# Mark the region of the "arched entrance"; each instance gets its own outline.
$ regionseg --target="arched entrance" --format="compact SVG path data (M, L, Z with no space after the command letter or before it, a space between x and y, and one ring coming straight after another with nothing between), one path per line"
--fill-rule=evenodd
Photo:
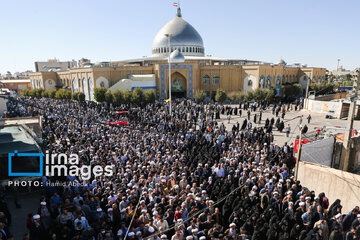
M171 92L172 98L180 98L185 97L187 96L186 91L186 78L181 74L177 72L173 73L171 78L172 82L171 87Z

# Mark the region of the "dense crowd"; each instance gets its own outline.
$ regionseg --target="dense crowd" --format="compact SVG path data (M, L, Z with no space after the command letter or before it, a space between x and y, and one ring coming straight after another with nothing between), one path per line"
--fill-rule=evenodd
M360 215L358 206L349 213L342 213L339 199L330 205L324 193L316 194L295 180L293 174L294 163L292 146L274 144L273 127L277 124L273 119L265 121L265 127L254 127L251 120L260 121L262 111L282 112L283 106L271 106L267 104L245 103L233 108L212 104L204 105L185 99L174 101L171 115L167 103L161 102L139 107L126 105L115 107L92 103L80 104L76 102L45 99L20 98L8 102L8 116L43 115L43 128L44 149L58 153L79 153L81 164L92 165L111 165L115 167L113 176L92 177L88 181L79 177L43 178L43 182L75 182L79 185L65 187L47 186L36 210L29 216L27 226L30 233L23 238L34 240L59 239L64 240L85 239L186 240L223 239L288 239L292 240L299 239L360 239ZM221 114L233 115L252 112L257 119L245 118L242 124L236 123L230 131L216 121ZM0 239L7 239L6 222L0 226ZM129 125L108 125L109 122L129 121ZM115 111L128 111L121 115Z

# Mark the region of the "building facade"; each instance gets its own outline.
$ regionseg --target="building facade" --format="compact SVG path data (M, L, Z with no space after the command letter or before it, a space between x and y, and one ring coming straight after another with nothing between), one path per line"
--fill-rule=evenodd
M30 90L31 88L32 90L31 81L30 79L7 79L3 80L0 80L0 88L6 88L10 90L15 90L19 92L22 90L26 89Z
M84 92L87 100L93 100L94 88L101 87L109 88L123 79L129 79L131 75L140 75L155 74L156 90L158 97L167 98L169 94L169 72L168 57L170 53L177 49L185 56L185 62L171 65L171 91L173 97L193 97L195 92L199 90L204 91L209 97L215 93L218 88L222 89L228 93L233 92L245 92L259 88L266 88L275 87L279 96L284 85L298 82L305 90L309 77L313 83L325 81L326 68L289 66L282 60L277 64L268 64L258 61L235 59L229 59L205 56L205 48L200 34L188 23L182 17L180 8L178 8L176 17L160 29L153 42L151 57L112 62L107 65L99 64L89 68L76 68L54 72L40 72L30 73L31 84L33 88L43 88L47 90L59 88L67 88L76 91Z

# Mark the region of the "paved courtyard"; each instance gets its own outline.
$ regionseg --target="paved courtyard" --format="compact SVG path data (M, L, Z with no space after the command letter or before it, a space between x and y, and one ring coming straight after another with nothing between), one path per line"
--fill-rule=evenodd
M303 116L302 125L307 124L308 128L307 133L314 131L318 127L325 127L323 126L332 127L339 126L346 127L347 120L339 119L326 119L324 114L314 113L304 109L300 111L290 111L286 112L284 120L283 119L285 128L290 124L291 129L291 133L288 138L285 132L280 133L274 126L273 130L274 140L277 144L281 145L288 141L288 144L294 143L295 139L299 134L299 128L300 116ZM223 122L228 130L231 130L232 126L238 122L240 123L240 127L245 118L247 118L247 112L243 110L242 112L242 116L236 115L238 116L232 115L231 118L230 123L228 123L227 116L221 114L221 119L217 121L220 123ZM272 108L268 108L267 110L263 111L261 124L254 124L253 121L254 114L257 114L257 119L259 119L259 111L251 112L250 120L253 124L253 126L264 126L267 117L270 121L273 116L276 123L276 116L272 114ZM360 121L355 119L353 128L360 131ZM336 134L344 133L344 130L332 130L331 133ZM307 116L310 114L312 118L310 124L307 123ZM238 105L230 105L234 108ZM279 112L279 118L281 115Z

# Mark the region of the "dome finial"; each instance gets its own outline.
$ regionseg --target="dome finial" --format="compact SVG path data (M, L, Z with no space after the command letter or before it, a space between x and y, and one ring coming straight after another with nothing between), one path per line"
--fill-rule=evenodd
M182 17L180 5L180 0L176 1L178 2L174 2L173 6L177 7L177 15L176 13L177 17Z
M180 6L178 4L177 11L177 17L182 17L181 10Z

